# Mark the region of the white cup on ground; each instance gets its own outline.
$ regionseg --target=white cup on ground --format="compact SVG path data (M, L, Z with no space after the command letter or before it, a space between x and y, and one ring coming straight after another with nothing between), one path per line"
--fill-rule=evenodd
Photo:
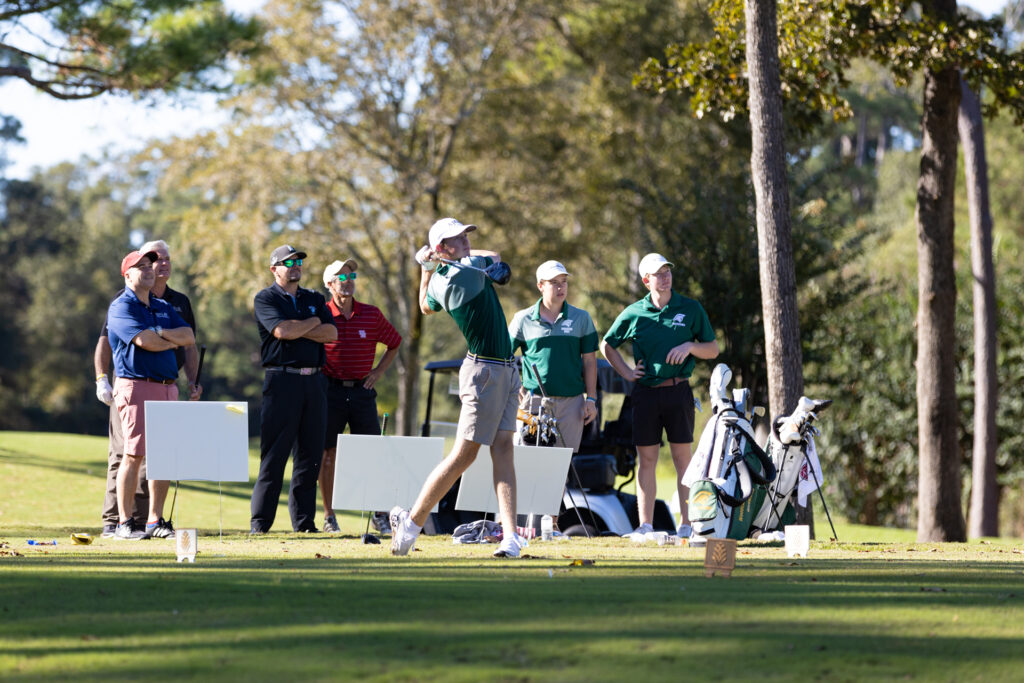
M798 555L806 558L809 550L809 526L805 525L787 525L784 530L785 536L785 545L788 557L794 557Z

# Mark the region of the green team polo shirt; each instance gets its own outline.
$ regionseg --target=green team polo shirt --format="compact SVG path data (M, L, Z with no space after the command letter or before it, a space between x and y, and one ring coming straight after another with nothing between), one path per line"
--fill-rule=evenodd
M512 350L506 327L504 313L497 295L490 280L481 272L443 264L436 269L428 283L426 301L431 310L448 312L464 336L470 353L490 358L505 360L512 357ZM461 259L462 263L484 269L494 262L490 257L470 256Z
M546 393L551 396L578 396L586 391L583 375L582 354L596 352L598 345L598 335L590 315L585 311L565 303L556 320L551 324L540 316L541 299L535 305L517 312L507 328L513 350L522 349L524 362L534 364L542 379ZM524 368L522 375L522 383L525 389L538 391L538 384L532 372Z
M682 364L667 364L666 359L670 349L682 343L690 341L703 342L714 341L715 335L708 317L700 303L673 292L669 304L660 310L653 305L650 294L629 306L618 316L604 338L612 348L617 348L627 341L632 341L633 355L636 362L643 360L646 374L638 382L651 387L674 377L689 378L697 360L690 354Z

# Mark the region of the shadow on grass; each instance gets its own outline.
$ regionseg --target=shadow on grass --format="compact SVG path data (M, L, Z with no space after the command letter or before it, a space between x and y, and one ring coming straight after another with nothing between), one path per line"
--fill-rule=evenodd
M957 563L905 560L887 563L826 560L795 564L776 560L742 561L732 579L704 579L699 560L610 560L594 568L569 568L562 557L513 562L479 558L390 558L383 549L380 557L319 559L282 555L263 559L201 556L196 565L178 565L166 554L60 556L43 554L4 559L4 580L0 586L0 657L16 656L33 678L63 678L80 658L91 676L243 675L255 679L342 676L412 679L464 677L591 680L677 678L680 671L715 678L748 677L754 669L786 672L782 678L935 675L956 678L967 657L988 667L1018 666L1024 658L1012 625L1004 632L929 633L907 617L924 612L948 626L952 615L994 608L1020 614L1022 580L1020 563ZM151 669L123 656L126 645L160 652ZM64 668L48 673L42 661L64 661Z

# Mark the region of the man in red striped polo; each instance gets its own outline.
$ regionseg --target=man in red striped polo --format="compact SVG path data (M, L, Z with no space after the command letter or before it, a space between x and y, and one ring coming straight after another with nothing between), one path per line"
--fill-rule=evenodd
M323 280L331 295L328 305L338 331L337 340L325 344L326 362L323 372L327 380L327 395L328 409L325 448L320 470L319 481L324 509L324 532L338 532L339 528L332 508L337 436L348 426L351 434L380 434L381 429L377 411L375 384L397 356L402 338L377 307L357 301L354 297L357 263L351 259L331 263L324 271ZM374 526L381 531L389 528L387 514L381 512L374 515ZM378 343L388 347L379 363L374 367Z

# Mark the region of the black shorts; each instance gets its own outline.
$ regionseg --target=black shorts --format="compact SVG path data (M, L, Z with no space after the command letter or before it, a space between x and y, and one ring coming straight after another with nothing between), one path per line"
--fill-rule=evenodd
M639 384L635 385L631 395L633 422L633 441L636 446L660 445L663 429L670 443L692 443L695 411L692 391L687 380L673 386L654 388Z
M347 387L327 377L326 393L327 397L327 417L325 449L335 448L337 444L337 435L343 433L348 426L350 434L379 435L381 428L378 418L376 401L377 393L375 389L367 389L361 386Z

